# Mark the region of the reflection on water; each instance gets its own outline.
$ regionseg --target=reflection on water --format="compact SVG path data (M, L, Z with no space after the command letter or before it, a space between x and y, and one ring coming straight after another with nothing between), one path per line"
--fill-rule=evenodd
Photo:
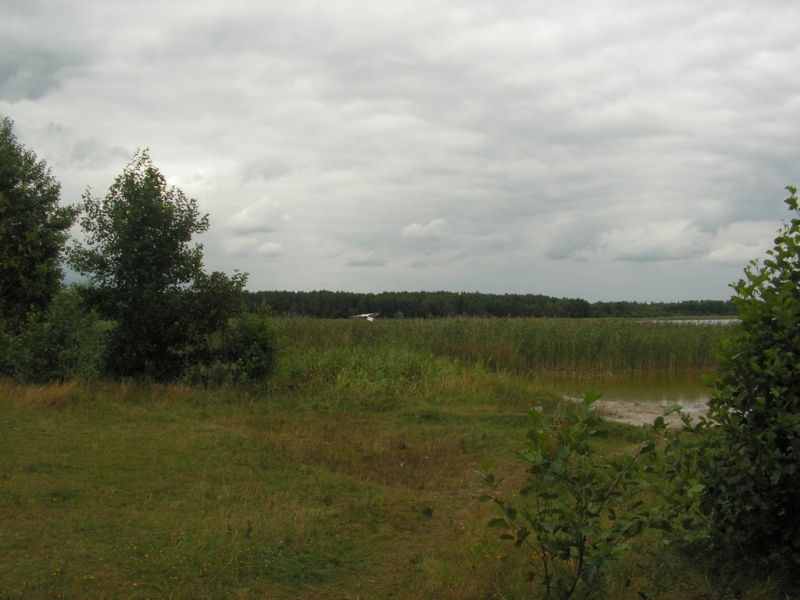
M536 381L544 388L568 397L580 397L582 393L591 390L599 390L603 392L603 400L610 401L655 403L666 404L693 404L707 401L709 397L709 387L703 382L701 373L694 373L668 377L651 376L625 379L613 378L574 379L559 377L537 377Z

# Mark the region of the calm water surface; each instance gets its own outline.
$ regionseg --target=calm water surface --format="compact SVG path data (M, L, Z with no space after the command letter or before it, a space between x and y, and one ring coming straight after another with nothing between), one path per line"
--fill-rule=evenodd
M550 377L540 377L536 379L545 388L566 396L580 397L584 391L599 390L603 392L603 400L612 401L647 402L666 404L693 404L707 401L709 397L709 388L702 380L702 375L696 374L667 377L647 377L624 379L618 378L596 379L574 379Z

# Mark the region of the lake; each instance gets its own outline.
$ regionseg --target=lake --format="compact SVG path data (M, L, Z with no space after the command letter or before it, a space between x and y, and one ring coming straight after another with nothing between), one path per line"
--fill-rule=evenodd
M579 399L585 391L598 390L604 393L597 405L607 418L638 425L650 423L663 412L664 408L679 404L685 412L696 417L705 413L711 389L703 382L704 376L698 373L677 376L658 376L623 378L608 378L572 379L553 377L540 377L535 379L543 388L551 390L569 399ZM670 420L674 426L679 420L674 417Z

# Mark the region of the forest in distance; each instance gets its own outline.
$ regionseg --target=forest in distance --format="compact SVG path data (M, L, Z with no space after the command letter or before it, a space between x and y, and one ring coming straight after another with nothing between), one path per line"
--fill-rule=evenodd
M474 292L415 291L371 293L319 290L315 291L269 291L245 292L245 301L249 306L268 305L275 316L303 316L323 318L344 318L368 312L378 312L382 318L419 318L465 316L485 317L642 318L733 317L737 310L732 300L690 300L674 302L601 301L593 302L578 298L560 298L538 294L498 294Z

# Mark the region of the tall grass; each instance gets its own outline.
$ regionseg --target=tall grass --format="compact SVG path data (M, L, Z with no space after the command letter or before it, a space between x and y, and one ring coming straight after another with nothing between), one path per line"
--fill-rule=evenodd
M346 320L323 320L298 318L278 320L278 326L283 336L287 359L291 361L303 353L339 349L358 349L368 358L378 352L399 352L403 349L456 360L466 364L478 364L489 369L527 375L554 374L582 377L645 375L708 371L714 367L714 346L730 330L723 326L707 324L689 325L678 323L599 319L493 319L389 320L370 323Z

